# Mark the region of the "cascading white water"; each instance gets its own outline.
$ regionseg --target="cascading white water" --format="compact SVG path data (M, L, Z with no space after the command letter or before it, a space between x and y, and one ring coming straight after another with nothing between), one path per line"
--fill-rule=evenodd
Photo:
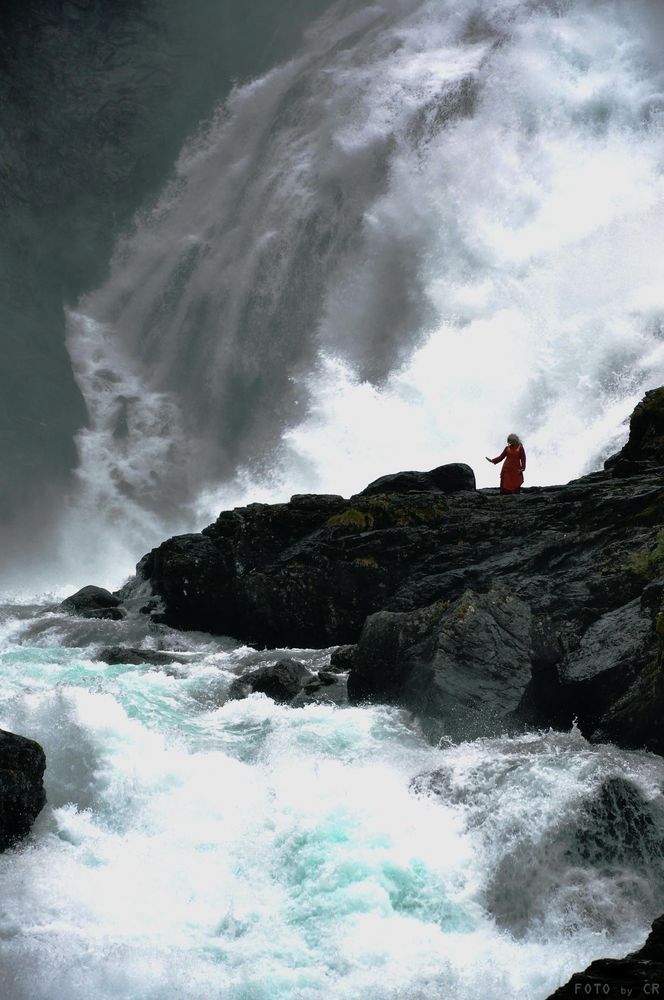
M508 430L522 433L530 452L529 484L563 481L595 466L624 436L623 420L646 387L662 382L664 301L662 139L664 77L651 30L657 7L648 0L572 0L542 3L523 0L390 0L380 5L340 3L314 26L297 58L233 93L207 128L183 150L172 183L117 249L107 283L70 312L68 346L91 420L79 437L81 489L63 539L70 549L85 523L118 545L116 574L170 530L197 527L225 504L319 490L349 493L385 472L458 460L473 464L480 485L492 485L496 475L483 456L498 453ZM95 568L102 577L111 557L102 543Z

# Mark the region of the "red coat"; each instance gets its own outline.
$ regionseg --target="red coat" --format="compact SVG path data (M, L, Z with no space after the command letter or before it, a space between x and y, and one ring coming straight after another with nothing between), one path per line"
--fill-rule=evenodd
M509 492L518 492L523 482L523 472L526 468L526 454L522 445L507 445L499 456L490 460L495 464L505 459L500 474L500 489Z

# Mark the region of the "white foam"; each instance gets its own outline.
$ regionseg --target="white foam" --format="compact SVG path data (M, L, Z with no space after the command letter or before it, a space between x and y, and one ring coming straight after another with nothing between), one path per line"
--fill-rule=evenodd
M136 668L116 669L79 660L82 651L52 651L66 680L52 687L54 663L23 648L23 662L6 659L4 668L15 680L14 696L0 704L0 723L38 738L46 748L48 805L25 848L0 856L0 951L6 1000L139 996L169 1000L259 997L405 1000L440 994L455 1000L543 997L595 955L618 954L639 942L656 901L633 892L637 868L610 883L610 861L602 870L567 871L563 864L545 880L546 864L566 858L546 851L547 838L576 817L606 776L623 776L655 803L661 800L661 760L588 746L577 733L481 742L440 751L425 746L404 715L392 709L313 706L295 711L257 695L204 711L190 698L199 668L193 662L182 680ZM510 891L536 912L522 934L515 937L487 909L493 883L513 849L528 850L524 874L539 872L541 898L529 897L530 878L514 882ZM411 778L434 767L443 767L450 778L442 797L412 792ZM623 913L623 928L602 934L602 918ZM657 887L663 875L651 857L647 877ZM45 683L34 686L35 671L42 669ZM26 655L33 655L32 673L24 671ZM537 920L538 905L548 919Z

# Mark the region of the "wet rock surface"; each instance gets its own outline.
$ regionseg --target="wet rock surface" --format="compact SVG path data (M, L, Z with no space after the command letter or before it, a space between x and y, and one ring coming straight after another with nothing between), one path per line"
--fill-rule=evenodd
M574 974L569 981L550 996L547 1000L566 1000L570 998L584 996L600 996L615 1000L619 997L655 997L664 995L664 915L654 921L650 933L643 947L621 959L602 959L595 961L583 972Z
M244 674L232 684L229 693L230 699L245 698L248 694L256 692L265 694L277 702L288 703L301 689L305 682L310 676L309 672L303 664L296 660L288 658L284 658L275 664L255 669Z
M347 703L346 684L346 677L334 672L322 670L312 674L302 662L291 658L283 658L276 663L264 666L244 673L231 684L228 697L232 700L244 698L253 693L263 693L278 703L289 704L293 707L303 707L309 704L323 703L340 705Z
M367 618L356 649L349 681L349 696L354 703L370 698L395 703L407 708L422 719L430 738L450 737L470 739L502 730L514 725L511 716L517 708L531 675L530 644L531 613L529 607L508 588L496 586L484 595L468 589L456 602L441 601L413 612L380 612Z
M191 657L168 651L163 651L121 646L111 646L100 649L95 656L95 660L111 665L126 664L141 665L164 666L187 663Z
M90 585L82 588L74 594L63 600L60 606L64 611L86 618L104 618L114 620L119 620L123 618L125 613L120 606L120 599L106 589Z
M43 748L35 741L0 729L0 851L10 847L28 834L33 823L46 801L43 780L46 763Z

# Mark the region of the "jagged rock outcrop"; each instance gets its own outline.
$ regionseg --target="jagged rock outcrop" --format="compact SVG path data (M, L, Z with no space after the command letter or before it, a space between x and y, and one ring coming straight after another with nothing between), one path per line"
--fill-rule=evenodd
M448 493L385 494L347 499L337 496L294 496L288 504L256 504L226 512L200 534L174 537L149 553L139 565L139 573L149 581L166 609L157 618L172 626L232 635L261 646L322 647L356 640L367 614L386 606L420 561L434 554L437 543L436 529L449 517ZM475 498L475 493L456 493L449 496Z
M664 456L658 444L664 389L649 393L632 418L630 439L618 458L603 470L563 486L525 489L519 497L500 495L497 490L451 490L433 488L441 470L388 477L348 500L338 496L294 496L288 504L255 504L225 512L202 533L171 538L139 563L139 577L149 582L162 610L152 617L173 626L227 634L261 647L349 645L331 659L349 672L350 700L374 699L405 705L426 720L431 731L462 737L515 725L569 727L574 717L586 737L664 752L662 659L664 647Z
M642 400L635 408L630 418L630 431L628 441L620 452L610 458L605 464L605 468L611 470L615 476L633 476L650 468L664 465L664 395L661 388L648 391Z
M660 916L653 922L651 931L643 947L621 959L602 959L594 961L584 972L573 975L569 981L550 996L548 1000L568 1000L574 997L591 996L606 997L610 1000L628 997L655 997L664 995L664 916Z
M28 834L35 819L46 802L43 780L46 763L43 748L35 741L0 729L0 851L10 847Z
M349 698L356 702L368 698L397 703L410 710L422 720L431 738L449 737L467 739L499 731L514 723L511 717L517 708L531 676L530 642L531 614L529 607L507 588L497 585L484 595L468 589L457 602L440 601L426 608L407 613L380 611L367 619L354 655L349 680Z

